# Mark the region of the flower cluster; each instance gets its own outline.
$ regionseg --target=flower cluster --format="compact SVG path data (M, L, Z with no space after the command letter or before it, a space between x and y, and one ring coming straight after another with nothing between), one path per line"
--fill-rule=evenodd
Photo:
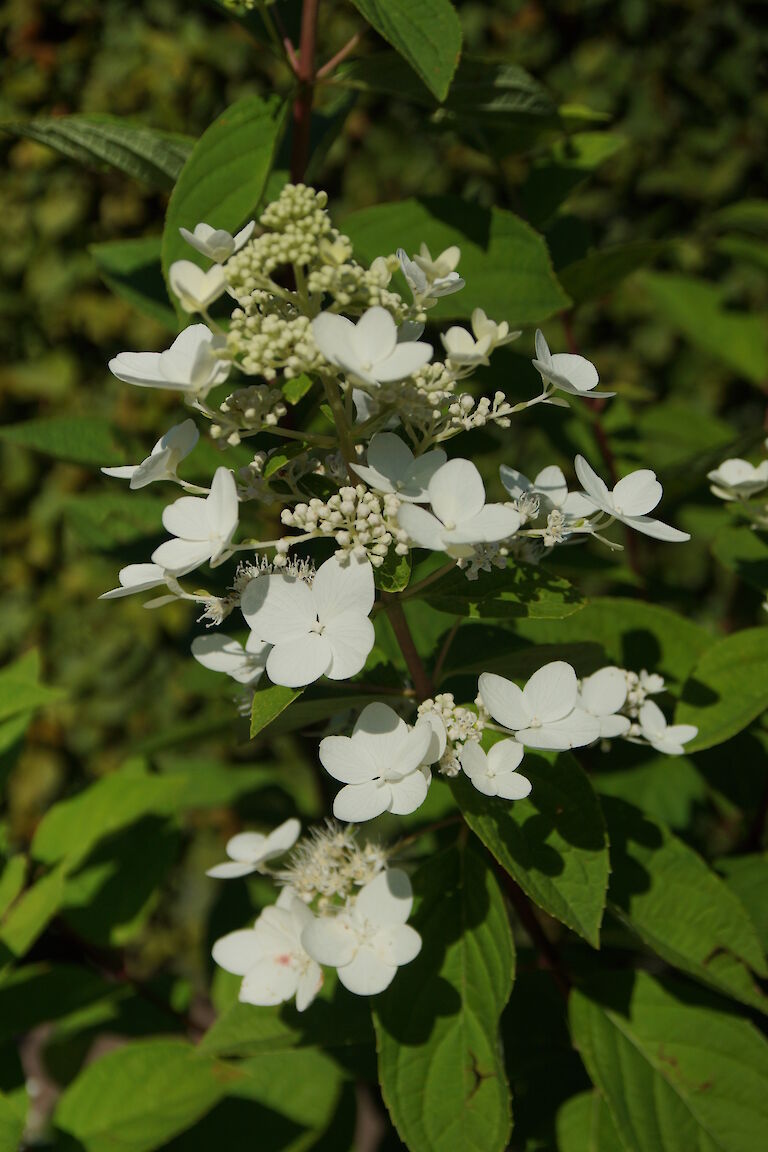
M350 240L332 225L324 192L289 184L261 215L233 234L202 222L180 232L208 267L177 260L168 271L181 310L197 318L162 352L120 352L109 364L114 376L135 386L172 389L208 430L220 453L258 436L250 463L217 467L208 487L178 476L200 440L192 417L171 426L141 463L103 470L134 489L169 481L184 492L162 512L166 538L145 562L126 566L106 599L154 591L147 608L179 600L197 604L207 630L192 641L193 659L239 684L249 697L264 677L279 687L301 690L319 680L348 681L382 658L371 616L392 606L386 595L376 604L376 583L389 579L391 558L439 552L470 579L523 557L534 562L554 547L594 538L616 548L603 534L615 521L661 541L685 541L688 535L652 516L663 494L655 473L641 468L609 487L580 455L573 464L581 490L570 491L562 468L551 464L530 480L510 464L500 467L499 501L490 497L476 464L441 447L456 435L491 424L507 429L513 416L532 407L600 396L597 369L582 356L551 351L541 332L536 332L534 364L542 390L527 401L510 403L502 391L483 398L461 388L519 333L475 307L468 327L453 324L440 334L442 361L424 331L431 309L441 298L463 290L459 250L383 253L367 267L355 260ZM678 755L696 733L689 725L669 725L652 697L665 690L661 676L606 666L581 679L563 660L544 665L522 686L494 673L481 674L475 704L459 704L450 693L435 694L427 676L418 676L401 639L413 687L391 688L393 707L376 699L363 708L350 732L342 701L319 746L318 763L338 785L332 813L346 825L417 812L437 778L464 775L478 791L507 803L525 799L533 785L521 769L528 749L560 750L601 746L620 738ZM301 839L298 821L290 819L269 834L240 833L226 847L228 859L209 871L215 879L269 873L283 888L276 902L262 911L253 927L224 936L213 948L217 963L242 977L241 1000L272 1005L294 997L304 1010L321 988L323 965L336 968L341 983L357 994L379 993L420 950L420 937L407 923L413 900L406 871L390 866L387 848L358 842L350 828L332 824ZM767 469L729 460L711 477L719 496L744 501L768 485ZM184 588L185 576L231 562L237 567L226 592ZM251 535L266 516L279 527L271 540ZM228 299L236 302L228 322L216 320ZM292 855L278 872L272 861L289 851ZM405 278L406 297L394 289Z
M749 518L752 529L756 531L768 531L768 500L765 499L768 488L768 457L756 465L740 458L731 458L722 462L718 468L708 473L712 494L730 504L740 507ZM763 607L768 611L768 589ZM763 446L768 450L768 439Z
M421 937L407 922L414 902L408 875L398 868L388 868L386 853L371 843L361 847L349 830L330 824L299 843L284 869L272 875L283 887L275 904L263 909L253 927L233 932L215 942L212 957L225 970L242 977L239 997L242 1002L265 1006L278 1004L295 997L297 1010L305 1010L323 986L323 965L335 968L341 983L354 994L371 995L386 990L399 967L415 959L421 948ZM228 878L266 870L267 862L295 845L300 829L297 821L288 821L268 836L245 832L233 838L226 847L233 862L210 869L209 875Z

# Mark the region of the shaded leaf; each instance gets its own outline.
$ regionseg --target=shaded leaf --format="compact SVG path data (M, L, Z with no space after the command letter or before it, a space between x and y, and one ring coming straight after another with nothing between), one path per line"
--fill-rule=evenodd
M93 259L104 282L113 292L166 328L175 332L178 327L177 316L169 300L161 268L161 237L152 236L132 240L108 242L90 245L88 250Z
M416 6L408 0L351 0L359 12L384 39L388 41L416 72L438 100L444 100L458 63L462 40L461 24L450 0L421 0Z
M682 696L675 713L675 723L697 725L699 733L686 747L687 753L721 744L744 729L768 707L768 629L761 627L734 633L720 640L702 654L683 688Z
M125 461L125 452L112 425L108 421L86 416L71 417L63 416L25 421L0 428L0 440L37 451L54 458L96 467L120 464Z
M447 613L478 618L530 617L538 619L563 619L580 610L584 603L575 589L564 579L547 572L543 567L535 567L515 562L504 569L492 568L490 572L480 572L477 579L470 581L461 569L455 568L416 595L434 608Z

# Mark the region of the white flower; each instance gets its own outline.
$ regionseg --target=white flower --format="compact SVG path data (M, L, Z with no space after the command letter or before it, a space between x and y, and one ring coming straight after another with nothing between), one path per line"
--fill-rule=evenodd
M251 633L244 646L236 640L222 633L211 633L193 638L191 649L193 657L203 666L213 671L225 673L239 683L255 686L264 671L269 647Z
M301 826L297 819L291 818L284 822L267 835L249 832L237 834L227 842L226 853L231 859L208 870L206 874L211 877L225 879L242 877L263 870L262 865L291 849L300 835Z
M529 780L516 771L523 758L524 752L522 745L515 740L505 739L494 744L487 754L476 740L466 743L459 752L461 767L476 789L486 795L499 797L510 800L521 800L530 794L532 786Z
M193 420L189 419L172 427L155 445L150 456L136 466L105 467L100 470L105 474L116 478L129 479L131 489L139 489L155 481L176 479L176 471L180 462L190 454L199 439L199 433Z
M214 335L203 323L186 327L165 352L121 352L109 362L109 370L121 381L144 387L171 389L203 396L213 387L225 381L230 372L230 364L220 356L226 351L226 339Z
M238 498L234 477L228 469L222 466L215 471L209 495L205 497L183 496L164 509L162 518L165 529L177 538L162 543L152 554L152 561L174 575L184 575L208 560L213 566L226 558L238 523Z
M444 552L453 557L465 557L472 554L472 545L497 542L512 536L520 525L520 516L517 511L500 504L486 504L483 481L475 465L464 459L454 459L446 463L435 472L428 484L427 489L432 512L411 504L404 505L398 512L398 523L416 545Z
M497 722L512 733L520 743L530 747L546 750L561 750L588 745L600 737L600 725L598 720L577 706L578 684L573 667L562 661L555 661L541 667L528 681L522 690L510 680L492 673L483 673L479 680L479 689L483 704Z
M303 931L302 942L307 951L318 963L331 965L337 969L340 982L351 992L361 995L373 995L386 990L395 975L398 967L415 959L421 948L421 939L418 933L406 923L413 904L412 889L407 875L398 868L380 873L365 885L344 910L335 916L316 919Z
M440 753L437 736L427 718L420 719L412 729L385 703L372 703L363 710L356 723L351 737L329 736L321 741L319 752L321 763L331 776L345 785L336 796L333 805L334 816L339 820L357 822L369 820L388 810L401 816L415 811L425 799L431 778L427 765L439 759Z
M398 381L410 376L430 360L434 351L430 344L418 340L398 342L398 331L394 320L387 310L379 306L374 306L366 311L356 324L345 317L329 312L322 312L312 322L312 333L316 346L327 361L339 368L357 381L373 386Z
M417 503L427 502L429 498L427 487L434 474L446 461L446 453L440 449L430 451L421 456L415 457L411 449L395 434L381 431L373 436L367 448L367 465L352 464L351 467L371 489L381 493L397 495L401 501Z
M611 491L583 457L579 455L575 459L576 473L589 499L603 512L644 534L666 542L683 542L690 539L690 535L647 515L659 502L664 492L653 471L645 469L640 469L619 480Z
M424 298L434 299L454 293L464 287L465 282L455 270L460 259L460 249L456 246L449 247L433 260L426 244L421 243L420 252L411 259L402 248L397 250L397 255L402 271L415 299Z
M179 300L182 309L188 313L205 312L224 292L227 285L226 274L223 268L217 264L205 271L196 264L186 260L178 260L170 265L168 276L170 287Z
M578 700L579 706L597 719L600 725L600 738L609 739L625 735L630 730L630 720L625 716L618 714L626 702L628 687L626 673L616 666L607 666L582 680Z
M152 589L166 584L166 574L163 568L156 564L150 563L140 563L126 566L119 571L119 577L120 587L108 591L100 595L98 599L109 599L118 598Z
M212 954L215 962L227 971L244 977L239 994L240 1001L261 1006L277 1005L295 996L297 1011L303 1011L309 1006L322 986L323 974L318 964L306 951L302 944L302 935L313 922L313 913L291 889L285 888L275 904L263 910L253 928L232 932L214 943Z
M658 752L670 755L680 755L684 753L684 745L694 739L698 733L698 727L688 724L668 725L660 708L652 701L646 701L640 709L638 717L639 734Z
M742 499L748 499L768 486L768 460L764 460L757 466L739 458L724 460L717 469L708 473L708 479L712 482L711 487L713 494L727 501Z
M468 330L459 326L451 326L441 337L448 359L454 364L464 366L485 365L489 363L488 355L491 349L492 339L490 333L476 340Z
M593 503L580 492L569 493L564 475L561 469L555 465L549 466L540 471L532 483L525 475L503 464L500 468L500 477L504 487L526 517L532 517L539 509L544 512L556 509L562 512L567 521L579 520L596 512Z
M488 338L490 342L490 352L519 338L522 333L518 330L510 332L509 325L505 320L498 324L491 320L481 308L475 308L472 313L471 318L472 329L478 341Z
M223 229L216 229L206 223L198 223L192 233L184 227L179 229L181 236L196 250L213 261L217 264L222 264L242 248L250 237L255 227L255 221L250 221L244 228L234 235Z
M321 564L310 586L305 581L283 574L262 575L249 583L242 597L241 608L248 625L261 640L273 645L266 662L266 670L273 683L294 687L306 685L325 675L334 680L349 679L362 669L374 643L374 628L368 617L373 607L375 591L372 567L367 560L359 561L352 559L343 566L335 556Z
M535 336L536 357L533 361L533 365L539 372L543 380L560 390L572 395L608 398L614 396L614 392L600 392L594 391L599 381L597 370L591 362L582 356L568 353L559 353L552 355L541 330L537 330Z

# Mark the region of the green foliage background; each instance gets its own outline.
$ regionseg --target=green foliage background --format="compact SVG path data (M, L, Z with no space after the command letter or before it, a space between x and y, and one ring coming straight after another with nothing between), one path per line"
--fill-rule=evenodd
M543 86L541 115L469 116L460 96L439 113L391 94L392 78L365 57L387 48L369 31L343 85L324 90L311 181L327 189L337 219L381 202L448 194L520 214L545 235L556 271L576 306L545 327L553 348L572 338L618 395L600 418L620 468L654 467L665 485L664 516L694 535L674 556L641 540L626 558L577 549L554 567L590 597L622 597L620 639L593 606L561 623L509 620L503 643L601 643L612 658L666 671L676 696L696 662L698 638L757 629L756 655L738 692L755 697L725 743L673 761L627 752L587 758L614 840L664 888L692 868L680 905L699 884L700 855L717 865L766 944L764 831L766 782L764 591L768 584L768 554L708 492L705 472L726 456L755 454L764 436L768 366L768 207L764 185L768 113L759 4L635 0L549 3L468 0L458 5L467 53L519 65ZM90 1052L109 1049L113 1036L201 1033L224 1006L236 991L208 962L210 940L249 915L244 891L215 891L202 872L220 857L222 840L250 820L320 819L328 808L314 769L318 725L250 744L227 687L189 660L192 619L183 604L148 613L137 599L98 603L120 565L147 558L162 498L141 493L129 517L97 466L140 459L175 413L172 398L119 385L105 365L120 349L164 347L166 330L104 287L88 246L158 233L167 195L112 171L87 169L29 138L8 134L0 144L0 326L2 611L0 658L38 649L43 681L60 691L43 696L26 733L0 727L0 862L34 846L32 870L48 864L54 917L41 933L15 922L13 939L30 942L26 964L0 976L0 1149L6 1102L18 1099L21 1082L14 1038L31 1033L24 1067L37 1066L44 1096L72 1082ZM215 6L173 0L3 0L0 17L5 53L1 119L104 112L194 139L235 98L286 84L286 67ZM585 1096L590 1081L568 1042L563 1004L523 939L518 942L518 978L502 1025L515 1111L514 1149L687 1149L697 1146L685 1127L679 1142L653 1143L638 1117L605 1113L616 1065L608 1056L618 1003L648 1020L664 1017L661 984L571 997L571 1030L599 1096ZM224 1107L186 1051L167 1038L157 1099L167 1103L180 1079L208 1115L183 1138L173 1124L124 1147L193 1149L244 1122L265 1132L263 1148L350 1148L351 1089L301 1051L274 1045L268 1075L320 1085L287 1116L264 1093L241 1086ZM615 863L603 944L621 969L640 938L658 957L654 971L704 976L707 993L687 984L680 1037L659 1036L669 1046L714 1027L708 996L735 995L748 1015L761 995L681 940L655 941L653 910ZM492 477L502 460L529 474L554 459L566 466L576 450L600 460L590 414L526 416L508 432L475 433L465 449ZM17 425L37 417L88 417L93 435L69 449L63 424L54 454L40 453ZM483 383L527 395L529 332ZM320 29L327 56L362 25L352 5L328 3ZM40 1131L44 1148L117 1148L65 1121L60 1132ZM564 929L551 928L586 984L597 964ZM673 848L633 827L626 803L675 831ZM124 795L104 793L89 812L76 807L85 784L110 781L119 767ZM134 803L135 821L102 840L109 811ZM421 626L428 647L447 620L424 607ZM476 673L458 646L449 665L460 686ZM15 900L19 879L0 867L0 892ZM706 1148L757 1149L748 1132L739 1143L705 1143ZM77 1091L100 1097L104 1086L82 1080ZM626 1059L637 1059L649 1037L629 1043ZM657 605L685 618L648 617ZM209 1058L233 1053L227 1037ZM747 962L765 976L761 950ZM613 263L593 255L615 247Z

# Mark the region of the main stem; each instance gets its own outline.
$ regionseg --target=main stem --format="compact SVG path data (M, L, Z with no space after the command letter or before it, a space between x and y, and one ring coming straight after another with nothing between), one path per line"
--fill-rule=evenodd
M291 163L291 181L298 184L303 181L309 159L310 149L310 131L315 79L315 61L319 0L303 0L298 60L296 71L299 87L293 106L293 129Z
M396 594L382 592L382 602L404 658L415 689L422 701L434 696L434 687L418 652L407 622L400 599Z

